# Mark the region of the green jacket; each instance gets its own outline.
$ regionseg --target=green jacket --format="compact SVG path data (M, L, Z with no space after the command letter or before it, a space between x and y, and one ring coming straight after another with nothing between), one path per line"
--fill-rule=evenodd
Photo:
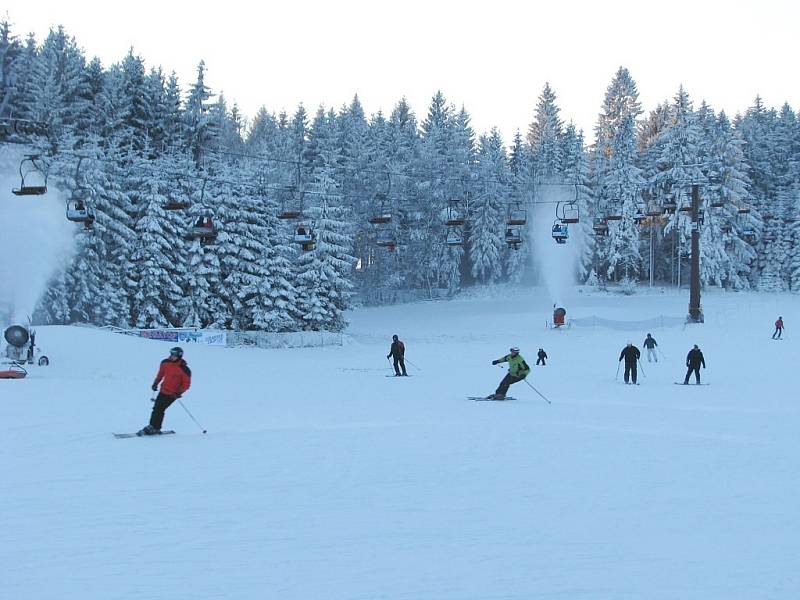
M509 354L494 362L496 364L502 362L509 362L509 374L521 378L525 378L530 372L530 367L519 353L515 356Z

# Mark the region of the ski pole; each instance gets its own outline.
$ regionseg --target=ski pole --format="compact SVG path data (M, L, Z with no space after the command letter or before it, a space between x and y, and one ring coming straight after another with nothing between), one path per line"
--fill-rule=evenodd
M621 361L618 361L618 365L615 376L615 380L619 379L618 378L620 368L621 364Z
M543 399L549 404L552 404L551 401L540 392L531 384L526 380L528 379L524 379L525 383L530 387Z
M638 365L639 363L639 368L642 373L642 375L646 377L646 374L643 368L643 367L642 363L640 359L637 359Z
M178 399L178 401L183 408L190 417L198 426L201 429L203 434L207 433L206 429L204 429L180 399Z
M404 358L404 361L409 363L411 365L418 369L420 371L422 371L422 369L420 368L415 364L406 358Z

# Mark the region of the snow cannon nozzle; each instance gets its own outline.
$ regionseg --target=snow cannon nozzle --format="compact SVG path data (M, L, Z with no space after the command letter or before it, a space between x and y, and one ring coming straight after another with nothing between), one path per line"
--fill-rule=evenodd
M30 339L30 335L28 331L25 327L18 325L12 325L5 330L4 337L7 343L12 346L18 348L24 347Z

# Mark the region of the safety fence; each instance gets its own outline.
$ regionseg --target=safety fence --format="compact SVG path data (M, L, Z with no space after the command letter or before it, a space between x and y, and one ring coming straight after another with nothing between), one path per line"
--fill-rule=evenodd
M601 327L618 330L628 330L630 331L682 326L686 325L686 317L680 317L661 315L647 319L631 321L616 320L599 317L595 315L569 319L572 325L578 327Z
M287 348L300 348L330 346L341 346L343 342L343 333L322 331L278 332L210 330L206 329L184 328L138 329L127 329L108 326L103 329L126 335L154 340L171 342L184 345L195 344L230 347Z

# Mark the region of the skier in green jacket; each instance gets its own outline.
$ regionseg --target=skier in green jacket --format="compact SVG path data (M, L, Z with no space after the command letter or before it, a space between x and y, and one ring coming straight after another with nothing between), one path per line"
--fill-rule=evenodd
M530 367L519 353L520 351L518 347L512 347L509 354L499 359L492 361L493 366L505 362L509 362L509 367L508 372L498 387L495 393L487 398L495 400L504 400L509 387L513 384L523 380L530 372Z

